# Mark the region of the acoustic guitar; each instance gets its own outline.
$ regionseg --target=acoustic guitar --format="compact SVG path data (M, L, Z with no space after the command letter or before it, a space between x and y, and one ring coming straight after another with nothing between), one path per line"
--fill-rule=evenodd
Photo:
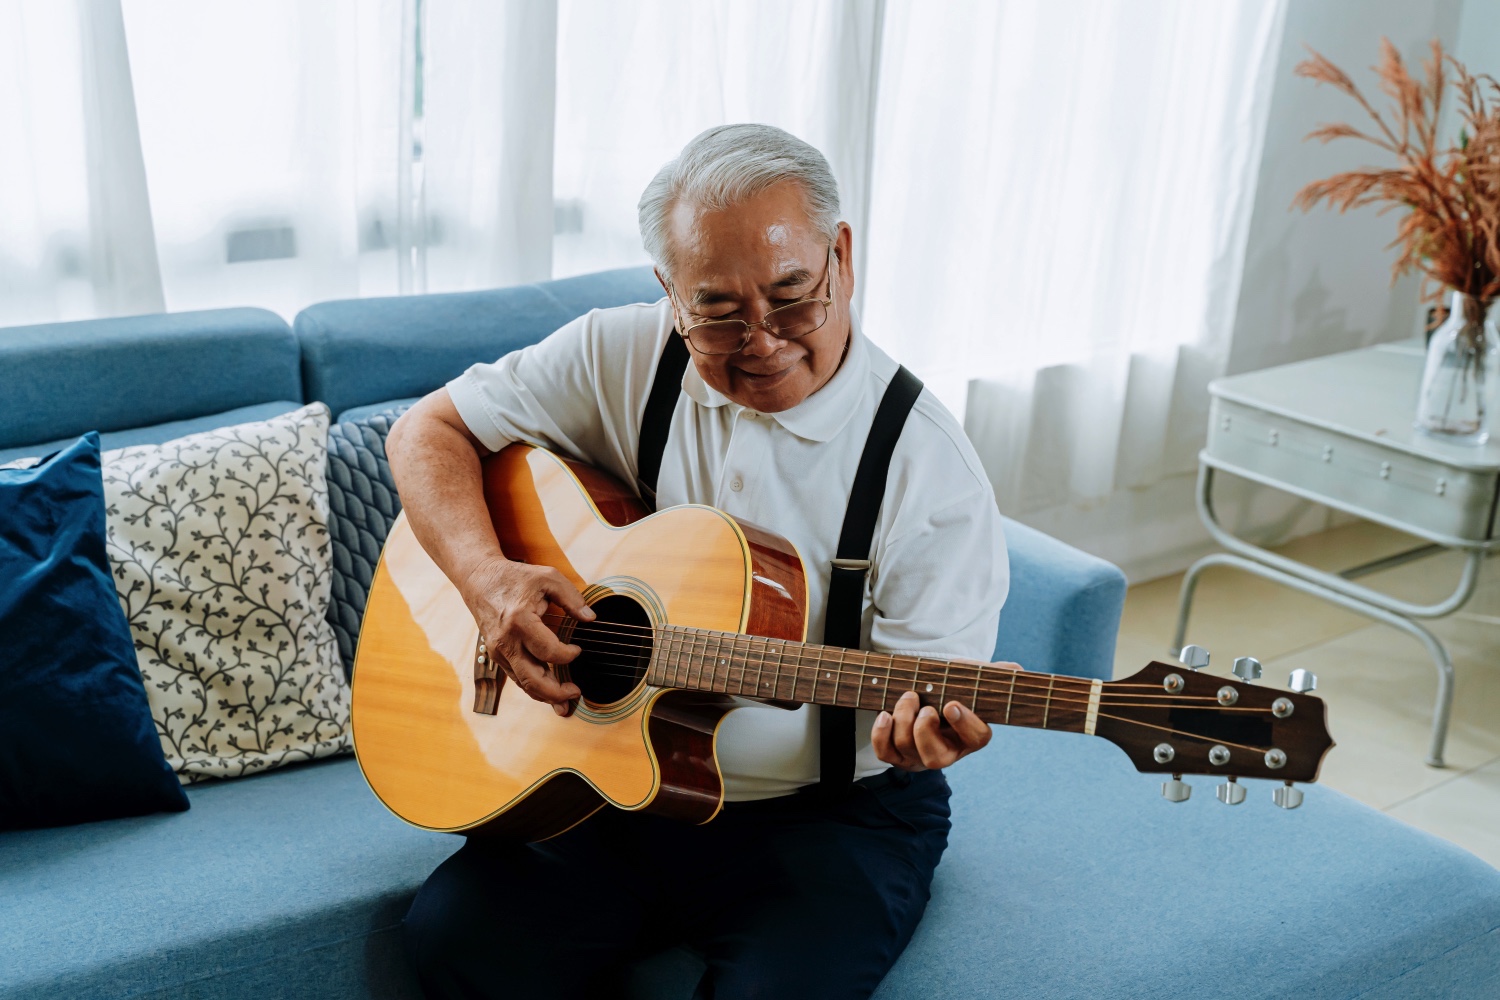
M1182 774L1224 775L1219 797L1233 804L1244 798L1238 777L1278 779L1277 802L1290 808L1301 798L1292 781L1313 781L1331 744L1322 700L1155 661L1131 677L1111 682L1018 671L941 659L852 650L806 642L808 583L801 557L786 539L708 506L688 505L649 513L629 488L593 468L530 446L513 445L484 460L483 487L495 530L507 557L556 568L577 586L598 616L592 623L575 620L552 608L546 619L562 640L581 646L582 654L563 670L583 693L576 711L565 719L508 683L461 598L400 517L389 536L368 598L353 680L353 735L359 763L376 796L403 820L430 830L537 841L560 833L607 805L706 823L720 810L723 788L715 757L715 730L739 698L888 710L909 689L935 707L957 698L990 723L1103 737L1123 749L1140 771L1172 775L1163 792L1176 801L1186 797Z

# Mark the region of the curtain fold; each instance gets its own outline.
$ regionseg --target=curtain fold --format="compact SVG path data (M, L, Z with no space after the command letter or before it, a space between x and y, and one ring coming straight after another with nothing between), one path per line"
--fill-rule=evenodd
M933 5L906 0L888 0L871 216L866 330L913 369L965 420L1005 509L1016 513L1063 502L1103 498L1119 488L1149 484L1192 462L1193 438L1175 439L1168 427L1205 387L1199 377L1180 384L1177 372L1221 369L1231 329L1284 3L1237 0L1213 4L1152 0L1126 5L1049 0Z

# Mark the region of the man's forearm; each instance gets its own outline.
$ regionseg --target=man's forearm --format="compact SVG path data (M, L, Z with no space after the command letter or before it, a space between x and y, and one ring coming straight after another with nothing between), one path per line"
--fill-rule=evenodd
M387 440L387 455L405 513L417 539L442 570L460 588L478 566L503 557L483 496L479 444L454 424L460 420L445 391L441 390L423 399L397 421Z

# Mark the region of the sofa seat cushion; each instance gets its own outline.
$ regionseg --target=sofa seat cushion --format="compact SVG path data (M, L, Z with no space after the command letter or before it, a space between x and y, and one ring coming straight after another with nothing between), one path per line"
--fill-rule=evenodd
M1304 807L1284 812L1271 804L1272 782L1249 781L1247 802L1231 809L1215 800L1209 778L1188 779L1195 791L1188 803L1170 804L1158 795L1160 779L1136 773L1123 754L1100 738L1001 728L987 749L949 769L954 792L951 842L934 879L931 904L910 945L875 995L877 1000L1033 1000L1280 1000L1287 997L1476 1000L1500 998L1500 872L1458 848L1319 786L1307 787ZM688 1000L703 965L680 948L637 967L630 996L655 1000Z
M416 890L431 870L462 843L458 838L416 830L390 815L369 791L353 759L345 757L189 789L190 812L0 835L0 998L163 997L167 998L417 996L405 967L395 929Z

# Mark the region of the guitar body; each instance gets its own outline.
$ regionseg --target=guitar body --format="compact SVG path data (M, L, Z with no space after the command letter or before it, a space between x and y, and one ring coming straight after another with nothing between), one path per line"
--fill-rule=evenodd
M502 549L510 559L557 568L582 592L600 618L590 625L555 618L560 636L586 649L567 671L585 695L568 719L529 697L490 664L480 662L478 627L456 589L424 551L402 515L392 528L370 591L354 672L352 722L357 759L375 794L398 816L424 829L534 841L557 835L608 804L706 823L722 806L723 788L715 754L715 732L734 702L728 696L654 687L644 680L652 626L674 625L800 641L806 637L807 583L800 556L789 542L710 507L690 505L648 514L633 492L605 474L534 447L514 445L484 460L485 496Z

